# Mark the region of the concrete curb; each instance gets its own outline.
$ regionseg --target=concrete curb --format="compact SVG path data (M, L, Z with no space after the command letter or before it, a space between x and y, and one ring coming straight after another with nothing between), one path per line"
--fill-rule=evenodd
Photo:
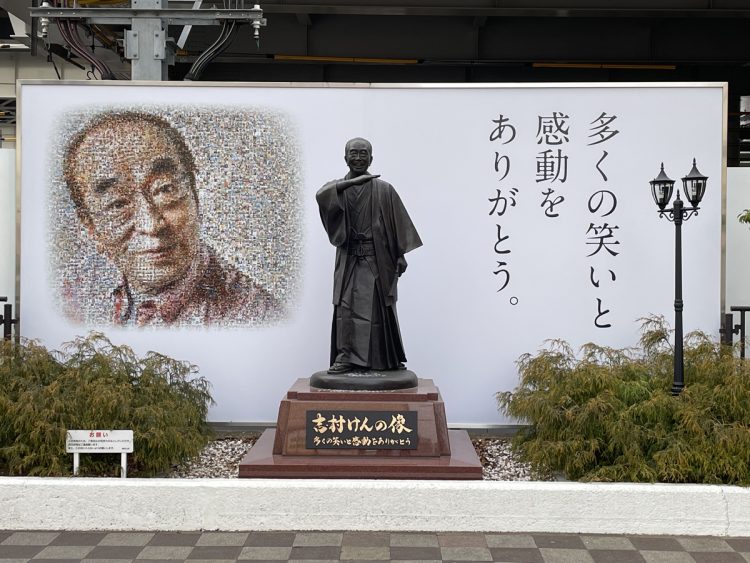
M133 479L0 477L0 529L53 530L225 530L301 530L536 532L559 533L750 536L750 489L730 486L647 484L598 484L563 482L485 482L342 480Z

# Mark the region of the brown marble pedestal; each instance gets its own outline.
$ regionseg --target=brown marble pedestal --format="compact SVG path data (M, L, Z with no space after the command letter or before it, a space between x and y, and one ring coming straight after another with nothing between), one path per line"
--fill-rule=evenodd
M372 478L407 479L482 479L482 470L480 462L466 431L447 430L443 399L431 379L419 379L416 388L388 391L344 391L310 388L309 379L298 379L281 402L276 429L267 429L239 464L239 478ZM410 449L366 449L362 448L324 449L307 447L308 419L310 411L331 411L367 413L416 411L417 429L416 447Z

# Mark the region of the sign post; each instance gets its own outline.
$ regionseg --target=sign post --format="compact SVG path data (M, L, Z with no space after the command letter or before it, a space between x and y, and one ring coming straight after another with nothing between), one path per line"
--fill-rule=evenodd
M80 457L80 453L121 453L121 478L127 478L127 454L133 452L133 430L68 430L66 437L66 452L73 454L73 474L78 476Z

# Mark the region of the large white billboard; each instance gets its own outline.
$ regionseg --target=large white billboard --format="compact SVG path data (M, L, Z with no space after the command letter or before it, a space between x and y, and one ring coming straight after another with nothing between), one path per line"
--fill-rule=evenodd
M699 214L683 224L685 327L718 334L721 303L722 184L725 165L725 84L597 85L281 85L25 82L20 84L21 216L21 334L54 346L95 329L141 353L152 350L196 364L213 385L212 421L274 422L280 398L294 381L328 367L333 307L331 300L335 251L321 224L314 193L327 181L345 176L344 145L349 138L364 137L373 142L372 172L395 187L425 245L407 255L408 269L399 282L398 315L409 369L440 386L450 424L497 424L508 422L497 411L493 393L514 388L519 380L515 363L521 354L538 350L547 339L565 338L575 346L591 341L616 347L636 344L640 318L652 314L674 315L674 226L659 216L647 183L659 173L661 162L678 187L695 160L709 183ZM136 202L115 197L102 173L127 161L139 179L173 173L175 182L156 184ZM173 228L168 244L139 250L127 227L148 205L162 213L151 229ZM170 280L191 263L168 299L149 304L135 289ZM74 181L87 173L101 198L94 206ZM147 168L142 164L161 153L180 155Z

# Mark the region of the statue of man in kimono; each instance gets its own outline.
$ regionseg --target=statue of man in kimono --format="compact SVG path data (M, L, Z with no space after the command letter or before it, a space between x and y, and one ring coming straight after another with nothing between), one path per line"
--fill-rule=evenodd
M403 255L423 244L400 198L392 185L369 173L369 167L373 160L371 143L362 138L355 138L347 142L344 156L350 172L342 179L328 182L316 194L322 221L330 241L336 248L333 295L334 310L331 345L331 364L327 374L344 374L355 371L370 370L383 371L404 369L405 356L396 312L397 282L408 266Z

